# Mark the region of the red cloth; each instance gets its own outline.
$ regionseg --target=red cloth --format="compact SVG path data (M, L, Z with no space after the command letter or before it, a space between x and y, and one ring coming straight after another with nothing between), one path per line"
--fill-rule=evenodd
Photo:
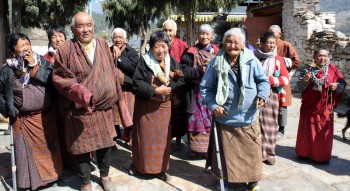
M322 91L318 91L312 90L312 82L309 82L308 86L302 94L302 104L300 110L300 116L299 123L296 146L296 155L304 157L311 157L314 161L321 162L325 162L331 160L331 155L333 140L333 131L334 125L332 108L338 104L343 94L328 90L329 83L337 82L339 79L343 79L342 74L331 64L328 68L328 80L323 87ZM320 71L316 76L319 77L323 76Z
M172 42L170 46L170 55L174 57L177 62L180 63L181 58L183 54L187 51L188 47L188 45L183 41L178 38L175 37Z

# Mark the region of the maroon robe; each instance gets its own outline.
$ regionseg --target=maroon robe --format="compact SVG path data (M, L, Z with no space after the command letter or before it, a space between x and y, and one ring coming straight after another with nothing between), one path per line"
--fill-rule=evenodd
M180 63L181 58L184 53L185 53L188 48L188 45L183 41L178 38L175 37L172 42L170 46L170 52L169 52L171 56L173 56L177 62L178 63Z
M326 162L331 159L331 155L333 140L334 116L332 108L337 106L342 96L343 92L339 93L329 90L329 83L334 83L343 78L342 74L336 69L334 65L330 64L328 67L328 81L323 86L321 91L312 90L313 85L310 79L308 86L302 94L302 104L300 110L300 116L299 123L296 146L296 155L303 157L309 157L313 160L319 162ZM316 77L321 77L325 74L321 74L321 69L316 75Z

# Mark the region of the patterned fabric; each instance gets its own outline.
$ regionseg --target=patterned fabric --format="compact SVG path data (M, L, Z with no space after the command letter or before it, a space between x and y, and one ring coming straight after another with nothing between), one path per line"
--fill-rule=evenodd
M261 145L260 130L258 126L255 122L252 124L239 128L226 125L217 122L218 138L222 168L223 170L224 178L227 178L229 183L235 183L256 182L262 179ZM206 167L211 166L212 171L219 176L219 172L217 166L217 157L216 157L214 137L211 135L210 142L210 148L208 151L208 155Z
M207 153L209 143L210 133L211 132L189 132L188 135L189 143L189 147L190 151L193 151L197 153Z
M111 53L107 44L103 39L96 38L96 48L93 66L85 51L77 40L73 39L65 42L58 51L57 58L54 66L53 77L53 82L58 91L65 97L62 100L62 108L65 120L66 132L67 150L74 154L81 154L112 146L114 143L113 139L116 135L114 124L113 106L118 100L119 108L119 112L121 116L123 126L132 126L132 121L130 115L126 107L114 62Z
M134 125L132 129L132 154L133 164L137 171L143 174L147 173L154 174L164 172L169 169L171 141L170 117L171 107L171 101L169 100L162 102L157 101L153 100L149 101L136 97L135 104L137 112L135 112L134 117Z
M17 183L18 187L23 188L32 188L30 189L35 190L39 187L55 181L59 178L55 178L50 180L43 181L40 176L40 175L36 166L35 159L33 158L31 150L21 130L17 133L17 137L15 140L15 157L17 169L16 168Z
M181 58L184 53L185 53L188 48L188 45L183 41L178 38L175 37L171 43L170 46L170 52L169 50L170 55L174 57L177 62L180 63Z
M195 86L194 88L194 92L193 107L194 111L193 113L188 115L187 120L187 128L189 132L210 132L211 122L212 118L212 114L210 110L205 106L203 98L200 92L199 86Z
M35 174L31 175L29 182L33 186L40 186L42 185L35 176L36 176L35 171L38 171L40 181L47 181L57 179L61 174L63 170L59 144L58 139L56 125L53 110L39 113L31 113L27 115L22 114L14 119L13 129L14 127L14 140L21 141L23 135L23 141L16 145L15 152L18 157L15 161L23 166L24 171L19 171L19 175L27 172ZM23 185L24 186L28 187L26 180ZM20 153L26 153L24 158Z
M275 159L275 152L277 136L279 126L278 125L278 117L279 107L278 98L278 94L276 89L272 89L271 93L268 99L268 100L264 106L260 108L259 120L261 129L262 139L262 159L263 161L267 160L271 161Z

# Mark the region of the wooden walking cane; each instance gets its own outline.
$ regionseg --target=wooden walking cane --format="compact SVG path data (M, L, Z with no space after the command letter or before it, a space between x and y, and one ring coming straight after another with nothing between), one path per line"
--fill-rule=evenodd
M11 166L12 176L13 190L16 191L17 191L17 186L16 171L16 167L14 146L14 140L13 129L12 122L13 124L13 120L10 116L9 121L10 137L11 156Z

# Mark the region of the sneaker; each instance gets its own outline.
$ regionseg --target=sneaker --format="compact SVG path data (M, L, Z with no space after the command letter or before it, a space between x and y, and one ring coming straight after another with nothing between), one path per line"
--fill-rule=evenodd
M279 140L283 138L284 138L284 134L280 132L278 132L277 135L277 140Z
M247 191L263 191L259 186L255 186L254 188L250 190L248 189L245 190Z
M116 187L112 180L108 177L108 178L109 179L105 180L100 179L99 185L101 186L104 191L115 191L116 189Z

